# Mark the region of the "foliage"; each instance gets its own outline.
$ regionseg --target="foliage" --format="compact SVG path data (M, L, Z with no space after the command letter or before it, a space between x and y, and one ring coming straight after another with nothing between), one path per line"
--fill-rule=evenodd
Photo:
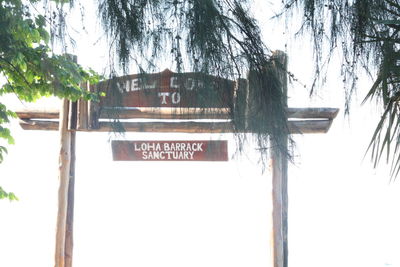
M189 71L200 72L234 80L244 76L251 69L252 97L234 106L242 110L238 105L250 106L247 118L252 121L247 124L247 130L254 133L259 145L262 156L268 155L270 146L278 146L287 156L286 139L288 133L287 120L285 109L285 98L282 91L282 84L275 72L270 70L272 65L283 71L282 66L272 60L272 52L267 49L261 39L260 30L247 5L251 1L227 0L183 0L179 1L115 0L100 0L99 11L104 28L124 70L127 70L130 62L136 62L142 70L148 71L164 62L174 62L175 69L179 72ZM243 118L241 112L233 112L231 117L237 129L241 130ZM243 146L242 139L243 135L237 135L239 139L239 146ZM266 78L265 73L271 75Z
M127 72L132 63L136 63L142 72L153 71L166 62L172 64L177 72L200 72L234 80L247 76L251 79L251 91L244 101L235 103L231 116L237 130L253 131L260 146L261 155L266 156L271 146L277 146L288 155L285 142L288 132L284 93L281 91L282 81L277 73L284 68L274 61L272 53L261 40L259 27L249 11L250 1L228 0L153 0L97 0L99 16L113 52L117 57L123 71ZM288 18L297 19L291 12L296 8L300 8L303 21L299 33L311 32L314 42L316 79L311 91L323 75L335 49L341 49L343 58L341 69L346 86L346 113L357 83L359 70L364 69L376 79L366 96L366 100L377 99L383 103L384 111L370 145L375 165L382 156L393 159L393 175L400 171L400 151L398 143L400 136L398 99L400 95L398 71L400 59L399 42L400 19L400 0L284 0L283 4ZM53 0L59 11L57 24L52 17L31 14L32 9L27 6L39 1L1 0L0 28L1 69L8 82L1 89L0 93L15 92L21 99L31 101L40 96L53 94L62 97L91 97L79 89L79 81L91 79L93 73L83 71L79 66L64 57L53 55L48 45L52 36L57 33L60 39L64 38L66 6L71 6L77 1L65 0ZM12 142L8 130L0 127L1 136ZM12 114L3 107L0 110L0 119ZM244 108L250 121L243 123ZM241 148L243 135L238 135Z
M290 19L295 6L301 10L303 21L301 33L309 32L312 36L314 41L316 76L320 76L326 68L333 51L337 48L341 49L343 56L343 60L341 68L344 81L346 85L346 112L348 112L350 101L357 84L359 69L365 69L369 75L374 77L374 83L366 94L365 100L376 100L383 105L384 112L373 136L369 147L375 167L384 154L387 161L392 158L392 174L397 175L400 170L400 151L399 147L400 135L400 111L399 107L400 93L400 52L399 48L400 40L400 0L285 0L286 13ZM328 56L324 59L323 54ZM375 71L376 75L372 75Z
M247 5L250 1L224 0L149 1L145 0L98 0L100 19L109 38L110 45L114 50L123 69L126 73L131 62L137 63L142 71L153 71L160 63L173 62L177 72L192 71L219 76L223 78L238 79L244 76L251 69L253 82L251 102L244 103L253 114L247 117L255 120L249 124L249 131L258 133L256 137L264 154L268 153L270 145L277 146L286 153L286 138L288 131L285 109L285 101L281 88L280 80L269 70L271 66L280 67L271 60L272 52L267 49L261 39L260 30ZM10 36L7 43L2 47L10 47L9 56L4 58L3 65L8 68L2 72L9 79L2 92L15 92L21 99L31 101L40 96L52 94L62 97L86 97L79 87L79 81L89 79L89 74L70 61L62 57L49 54L48 40L55 36L61 41L65 41L66 14L75 1L54 0L57 12L45 12L46 16L31 14L32 9L19 0L2 0L3 5L0 11L5 14L0 21L4 34ZM237 129L241 127L242 114L233 111L232 117ZM47 5L48 1L29 0L25 3L43 2ZM271 75L267 80L264 74L269 71ZM46 28L47 21L50 28L50 36ZM257 116L263 112L269 112L261 116Z
M18 200L17 196L13 193L7 193L6 190L5 192L1 186L0 189L0 200L3 199L9 199L10 201L14 201Z
M82 97L88 99L96 98L95 96L81 89L79 85L81 82L88 81L95 83L98 79L97 75L91 70L87 71L67 57L53 54L49 44L51 36L48 31L46 17L35 12L34 5L37 0L24 1L20 0L0 0L0 76L5 80L4 84L0 87L0 96L9 93L15 94L20 99L26 101L34 101L40 97L53 95L62 98L68 98L75 100ZM14 115L12 111L8 110L5 105L0 103L0 138L5 139L10 145L14 142L9 129L5 126ZM6 193L2 188L0 194L0 198L16 199L12 193ZM4 155L7 151L4 146L0 146L0 163L3 159Z

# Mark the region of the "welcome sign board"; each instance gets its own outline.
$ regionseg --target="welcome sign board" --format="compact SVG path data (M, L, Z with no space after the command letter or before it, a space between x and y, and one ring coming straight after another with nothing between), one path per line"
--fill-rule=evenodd
M137 141L114 140L112 142L113 160L116 161L228 161L228 155L227 142L226 140L212 141L208 140L190 141L143 141L145 140Z
M167 69L162 72L149 74L134 74L103 81L96 85L91 89L106 93L106 97L102 98L100 106L113 107L164 107L177 108L181 107L210 108L227 108L232 106L235 82L230 80L220 78L215 76L207 75L200 73L175 73Z

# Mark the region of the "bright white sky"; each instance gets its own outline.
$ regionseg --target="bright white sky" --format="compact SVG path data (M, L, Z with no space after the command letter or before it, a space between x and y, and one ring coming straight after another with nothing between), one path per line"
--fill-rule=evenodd
M116 137L105 133L77 133L77 158L74 267L93 266L172 266L176 267L197 266L270 266L270 173L262 174L250 147L247 156L226 163L186 162L112 162L109 140ZM360 90L360 97L355 101L350 121L339 114L328 134L296 136L297 145L295 163L289 169L289 259L292 265L315 267L323 265L328 267L379 266L400 266L398 250L400 243L400 218L398 214L400 199L400 186L398 182L389 183L387 167L374 171L363 155L379 115L378 109L373 106L358 107L365 91ZM9 147L9 154L0 166L0 185L6 189L15 192L21 199L17 202L0 201L0 265L6 267L53 266L57 194L58 132L24 131L13 121L13 132L17 144ZM320 106L343 108L342 84L334 72L323 91L310 101L307 90L296 84L290 90L289 101L291 107ZM291 71L308 84L312 69L312 57L303 39L288 44ZM80 63L99 69L106 60L107 51L98 46L92 46L97 36L90 31L90 37L85 35L79 38L76 52ZM261 19L266 41L272 48L283 49L287 34L280 24L269 22L269 6L260 0L255 12ZM167 140L230 139L229 148L231 156L236 146L229 135L149 134L129 133L124 138L132 140L153 139ZM37 105L58 106L58 101L52 100ZM6 100L13 105L18 106L11 98Z

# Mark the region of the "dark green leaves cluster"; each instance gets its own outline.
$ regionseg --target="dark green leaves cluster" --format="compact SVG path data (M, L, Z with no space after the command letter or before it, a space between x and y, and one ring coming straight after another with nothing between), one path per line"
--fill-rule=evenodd
M4 191L2 187L0 187L0 200L3 199L10 199L8 200L13 201L18 200L17 196L13 193L8 193Z
M149 64L145 67L155 66L159 63L166 63L159 60L161 56L165 60L174 60L177 71L200 71L212 74L222 74L234 77L248 70L249 64L256 66L261 66L267 62L270 55L260 38L260 31L255 21L250 15L245 5L246 1L218 0L153 1L141 0L100 0L99 10L104 27L123 67L131 61Z
M24 1L20 0L0 0L0 76L3 81L0 88L0 96L9 93L15 94L20 99L26 101L34 101L40 97L45 96L57 96L63 98L68 98L75 100L82 97L88 99L94 98L95 96L81 89L80 83L87 81L94 83L98 80L98 76L92 71L87 71L67 57L53 54L49 45L50 38L45 17L37 13L37 9L32 8L37 0ZM0 103L0 139L5 139L9 144L13 142L9 129L4 126L9 122L9 117L15 117L13 113ZM15 199L15 195L5 193L3 189L0 190L0 198L6 197L10 199ZM0 163L3 159L4 155L7 151L4 146L0 146Z
M92 71L87 72L69 58L52 54L49 45L49 36L46 26L46 19L40 15L35 16L30 13L30 9L17 0L1 0L0 5L0 69L3 76L6 80L6 84L1 89L0 94L9 93L15 93L21 100L30 101L34 101L40 97L53 95L61 97L71 97L74 99L81 97L90 97L89 93L81 90L79 83L88 80L95 82L97 78Z

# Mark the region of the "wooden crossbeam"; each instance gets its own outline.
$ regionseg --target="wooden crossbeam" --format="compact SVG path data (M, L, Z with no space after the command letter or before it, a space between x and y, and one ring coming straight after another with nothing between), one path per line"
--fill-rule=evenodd
M147 121L135 122L121 122L121 126L128 132L169 132L192 133L231 133L235 131L231 122L225 121L206 122L201 120L208 120L229 119L229 109L200 109L196 108L174 109L169 108L165 109L161 108L120 108L115 110L105 109L100 115L100 119L104 120L117 117L122 120L127 119L143 119ZM334 108L288 108L287 112L289 120L288 124L291 134L326 133L329 129L333 120L336 116L339 110ZM56 110L47 111L37 110L17 111L17 114L20 119L20 124L23 129L30 130L58 130L58 122L59 112ZM100 121L97 129L88 129L88 127L78 127L76 131L112 131L113 127L112 123L108 121ZM149 119L171 119L175 121L148 121ZM197 120L195 121L180 121L182 120ZM116 112L117 115L113 116Z
M126 132L154 132L163 133L167 132L186 133L233 133L236 131L233 128L232 123L228 121L220 122L202 122L194 121L172 122L162 122L156 121L152 122L146 121L148 122L120 122L120 126L122 126ZM288 121L288 124L291 134L327 133L333 121L329 119L316 119L314 120L293 120ZM20 126L25 130L58 130L59 125L58 121L25 119L20 119ZM76 130L79 131L91 131L106 132L113 131L113 122L99 122L99 128L94 130Z
M230 119L229 109L210 109L188 108L184 108L180 109L176 108L118 108L114 109L106 108L100 114L100 119L106 119L113 115L117 115L121 119L134 119L138 118L147 119ZM287 108L287 114L289 119L303 118L304 119L333 119L336 117L339 110L336 108ZM23 110L15 112L20 119L59 119L59 110Z

